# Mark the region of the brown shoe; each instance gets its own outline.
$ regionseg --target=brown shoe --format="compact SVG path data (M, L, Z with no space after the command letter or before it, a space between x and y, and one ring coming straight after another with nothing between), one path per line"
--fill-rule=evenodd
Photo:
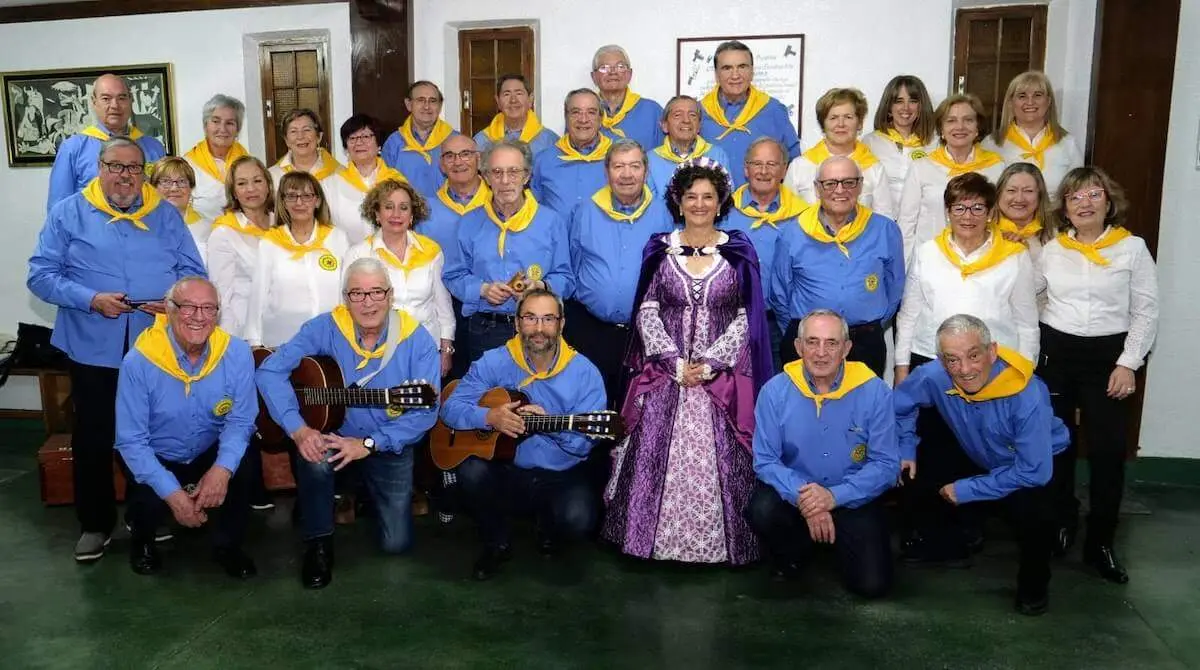
M424 516L428 515L430 511L429 500L425 493L421 491L417 491L413 493L412 508L412 515L415 517Z
M354 523L356 518L355 509L356 500L354 495L348 494L344 494L336 498L335 503L335 524L340 525L349 525Z

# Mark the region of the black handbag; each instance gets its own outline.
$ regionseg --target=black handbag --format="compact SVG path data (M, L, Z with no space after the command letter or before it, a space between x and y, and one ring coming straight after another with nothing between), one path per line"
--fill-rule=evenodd
M35 324L19 323L16 343L10 356L0 364L0 387L5 384L12 370L16 368L55 369L66 369L68 361L67 356L51 344L52 329L44 326Z

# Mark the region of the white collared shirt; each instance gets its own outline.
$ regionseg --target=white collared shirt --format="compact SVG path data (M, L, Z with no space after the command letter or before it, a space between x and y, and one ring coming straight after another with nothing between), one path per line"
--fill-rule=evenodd
M893 205L898 213L904 181L914 161L922 157L937 148L937 138L932 138L927 145L920 147L899 146L885 135L875 132L871 132L863 137L861 141L867 145L883 166L891 196ZM913 153L919 151L917 158L913 158Z
M237 337L244 337L251 291L258 254L260 238L242 233L223 225L214 228L207 241L207 265L209 277L218 291L221 307L219 324L224 330ZM234 214L242 226L254 226L241 211ZM273 212L270 217L271 225L275 225Z
M196 184L192 191L192 207L206 219L212 221L224 213L227 200L224 181L218 181L201 168L192 160L185 158L192 167L195 174ZM214 157L214 161L218 169L223 172L225 168L225 161Z
M297 260L290 258L294 253L264 239L259 245L257 262L248 308L244 338L252 345L276 347L291 339L305 322L318 315L331 310L341 302L341 265L340 260L333 269L322 268L320 264L321 253L307 253ZM342 230L334 228L325 240L324 247L337 259L343 258L351 245ZM284 230L295 243L308 243L318 231L315 225L309 239L302 242L295 240L290 230Z
M913 254L920 245L935 238L947 224L944 200L944 193L950 179L949 169L928 158L921 158L912 163L904 182L897 221L903 237L906 265L912 261ZM979 172L995 185L1005 167L1003 162L998 162ZM974 159L974 149L968 159L968 163Z
M863 180L862 189L858 199L859 203L886 217L894 219L897 214L897 210L887 183L887 179L882 162L877 162L873 165L862 170ZM797 194L808 203L815 204L820 198L813 184L819 167L802 154L791 161L784 180L785 184L790 185Z
M935 239L920 245L908 270L904 294L896 321L896 365L908 365L911 353L934 359L937 352L936 330L946 318L961 313L974 315L986 323L995 342L1015 350L1036 363L1040 345L1036 296L1036 272L1028 252L1011 255L996 266L963 277L959 268L947 259ZM990 251L994 239L990 237L983 245L967 255L951 240L950 248L964 264L976 261Z
M326 192L329 202L333 224L344 231L352 244L356 245L365 240L374 232L373 224L361 216L360 208L368 193L360 191L338 173L335 173L321 183ZM377 169L370 176L361 177L369 190L373 188L381 171Z
M407 273L385 262L393 288L394 306L406 311L419 321L435 339L453 340L455 336L455 321L451 297L442 280L445 257L440 251L434 260L428 264L414 269ZM381 234L377 232L373 237L353 245L343 258L343 267L347 267L356 260L366 257L379 258L374 250L386 248ZM407 243L404 257L401 262L407 262L413 248L422 248L420 238L410 230L407 234ZM424 238L426 244L434 242L428 238Z
M1072 134L1062 138L1044 152L1044 164L1041 169L1051 199L1055 199L1062 180L1070 170L1083 165L1083 156ZM985 148L1000 154L1004 159L1005 165L1023 162L1034 162L1032 158L1022 157L1023 150L1014 143L1006 141L1001 147L990 136L981 143ZM1031 146L1036 146L1046 132L1045 128L1029 141ZM1018 132L1024 133L1018 126Z
M1095 265L1079 252L1065 248L1054 238L1044 246L1040 261L1041 280L1038 287L1045 285L1045 304L1041 314L1041 322L1061 332L1082 337L1092 337L1127 333L1122 354L1114 364L1137 370L1143 363L1154 342L1159 314L1157 273L1155 263L1142 238L1132 235L1111 246L1098 251L1110 263L1106 266ZM1110 233L1107 228L1097 241Z

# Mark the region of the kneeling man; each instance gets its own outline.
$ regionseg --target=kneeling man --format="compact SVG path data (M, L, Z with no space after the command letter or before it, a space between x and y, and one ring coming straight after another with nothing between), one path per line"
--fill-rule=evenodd
M134 572L145 575L157 573L163 564L155 544L155 529L161 526L168 508L178 524L194 528L207 524L210 511L220 507L219 518L212 526L213 556L231 577L246 578L256 574L255 563L241 551L249 507L249 468L238 468L253 433L258 406L254 385L254 365L249 346L218 327L219 299L213 284L200 276L178 280L165 295L165 315L157 315L152 326L141 333L120 366L116 402L116 447L134 477L127 494L128 520L132 536L130 562Z
M755 408L754 467L760 482L747 509L747 518L774 558L776 578L795 578L818 544L831 544L837 552L845 588L868 599L884 596L891 587L893 572L889 534L879 496L898 481L899 458L890 388L863 363L846 361L851 345L847 322L833 310L817 309L802 318L794 346L801 359L784 365L784 372L771 379L761 390Z

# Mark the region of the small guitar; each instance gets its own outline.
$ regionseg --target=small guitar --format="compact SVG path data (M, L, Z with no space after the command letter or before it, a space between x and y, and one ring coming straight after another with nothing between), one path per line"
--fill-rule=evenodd
M344 422L346 406L363 407L385 407L398 413L410 409L423 409L437 406L438 395L426 380L407 381L391 388L346 388L341 370L333 358L326 356L310 356L302 359L291 375L291 381L296 391L302 417L307 425L323 433L335 431ZM272 419L260 394L258 416L256 422L258 436L264 448L274 450L282 448L289 438L283 428ZM256 368L272 353L270 349L259 347L252 350Z
M452 469L471 456L502 462L514 460L519 443L530 434L569 431L581 433L590 438L620 440L624 435L624 426L619 413L607 410L571 415L523 415L527 432L515 439L493 430L455 431L439 420L430 433L430 450L433 462L443 470ZM494 388L485 393L479 403L479 407L492 408L513 402L529 403L528 397L521 392L499 388ZM442 393L443 400L449 398L459 383L455 380L447 384Z

